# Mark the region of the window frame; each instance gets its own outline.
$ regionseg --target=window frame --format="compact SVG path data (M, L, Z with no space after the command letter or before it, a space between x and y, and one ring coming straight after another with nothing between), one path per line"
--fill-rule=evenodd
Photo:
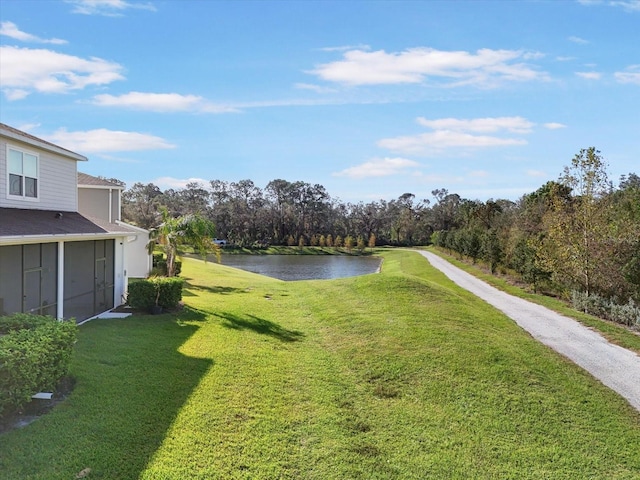
M6 146L6 197L7 199L31 202L39 202L41 194L40 172L41 166L41 161L40 154L34 151L8 144ZM18 174L11 172L11 151L17 152L21 154L21 163L22 171L19 176L21 177L21 194L11 194L11 176ZM35 177L30 175L25 174L24 170L25 164L25 154L35 158ZM31 196L27 195L27 179L35 180L35 196Z

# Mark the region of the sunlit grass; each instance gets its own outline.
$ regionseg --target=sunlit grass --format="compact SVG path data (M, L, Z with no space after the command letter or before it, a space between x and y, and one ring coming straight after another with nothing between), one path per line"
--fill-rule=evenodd
M184 311L177 314L91 322L81 329L73 370L78 384L70 399L32 426L0 436L0 479L69 479L85 468L91 468L88 479L269 479L554 478L639 478L640 416L625 401L575 366L536 342L500 313L453 285L415 252L386 251L383 273L333 281L284 282L197 260L185 259L182 276L187 280Z

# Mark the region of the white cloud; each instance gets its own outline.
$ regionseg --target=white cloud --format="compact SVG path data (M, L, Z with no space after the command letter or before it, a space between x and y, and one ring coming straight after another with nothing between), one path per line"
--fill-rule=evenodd
M314 91L314 92L322 94L331 93L335 93L336 91L335 89L313 84L301 83L297 83L294 85L297 89Z
M430 120L420 117L417 120L420 125L436 130L447 130L460 131L481 132L486 133L504 130L515 133L530 133L535 124L522 117L499 117L489 118L463 119L447 118L434 120Z
M473 85L480 87L494 87L509 81L521 81L548 80L548 74L537 70L521 61L531 58L531 54L523 51L481 49L474 53L463 51L443 51L430 48L414 48L397 53L388 53L383 50L374 51L350 50L344 53L342 60L319 65L309 73L316 75L324 80L349 85L372 85L417 83L430 82L450 86Z
M640 0L616 0L608 2L610 6L621 7L626 10L632 12L640 12Z
M174 112L185 111L211 113L222 113L237 112L238 110L232 107L212 104L202 97L193 95L183 95L175 93L155 93L132 92L118 96L103 94L94 96L93 100L94 105L109 107L121 107L147 111L162 112Z
M59 45L69 43L65 40L55 38L49 39L44 39L34 35L22 31L12 22L6 21L0 23L0 35L5 36L24 42L40 43L55 44Z
M16 100L22 98L35 91L42 93L66 93L72 90L82 89L91 85L104 85L124 78L121 73L122 68L119 64L94 57L87 59L55 52L50 50L21 48L3 45L0 49L0 84L8 100Z
M416 120L421 125L427 127L434 131L414 135L402 136L380 140L376 143L379 147L404 154L423 155L427 156L440 154L446 150L469 150L496 147L524 145L528 143L526 139L493 135L478 135L478 133L499 133L524 134L531 133L535 124L522 117L491 117L472 119L464 119L448 118L431 120L420 117Z
M143 133L134 132L116 131L104 129L98 129L86 131L80 131L70 132L65 129L61 129L45 137L48 140L67 149L85 154L90 153L125 152L149 150L168 149L174 148L176 146L159 137Z
M156 8L150 3L129 2L124 0L64 0L73 6L72 13L88 15L117 16L122 16L125 10L134 9L140 9L152 11L156 11Z
M570 41L577 44L581 44L583 45L591 43L587 40L577 36L569 36L568 39Z
M619 83L627 83L640 85L640 65L633 65L626 68L625 71L615 72L614 76Z
M393 138L383 139L378 142L378 146L391 150L407 154L437 154L447 149L458 148L481 148L520 145L524 145L528 143L525 139L509 138L503 138L490 136L472 135L467 133L447 130L440 130L411 136L402 136Z
M585 5L604 5L614 7L620 7L629 12L640 12L640 0L578 0L578 3Z
M333 47L324 47L317 50L328 52L332 52L339 51L339 52L353 50L370 50L370 46L365 44L362 44L358 45L349 45Z
M582 78L590 80L597 80L601 79L602 75L602 73L598 72L575 72L575 76L576 75Z
M531 169L530 169L526 171L526 175L530 177L538 178L542 178L547 177L547 174L543 171Z
M26 90L22 89L4 89L3 87L3 91L7 100L11 101L20 100L26 98L29 94L30 92ZM1 77L1 72L0 74L0 79Z
M543 124L544 128L551 129L549 130L554 130L559 129L566 128L566 125L560 123L554 122L551 122Z
M419 167L420 163L404 158L376 158L359 165L334 173L333 176L341 176L353 178L380 177L390 176L402 173L411 168Z
M206 187L209 183L208 181L200 178L179 179L172 177L159 177L154 180L150 181L155 185L164 190L169 188L174 189L182 189L186 187L190 183L196 183L201 184Z

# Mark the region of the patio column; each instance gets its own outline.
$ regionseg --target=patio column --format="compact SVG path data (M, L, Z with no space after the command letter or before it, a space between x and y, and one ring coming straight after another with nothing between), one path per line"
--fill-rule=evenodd
M57 311L56 315L59 320L62 320L64 317L64 241L58 241L57 270Z

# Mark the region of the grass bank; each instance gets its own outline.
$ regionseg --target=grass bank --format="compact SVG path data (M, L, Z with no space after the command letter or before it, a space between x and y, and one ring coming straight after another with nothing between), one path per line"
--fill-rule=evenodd
M451 283L415 252L386 251L383 273L339 280L284 282L189 258L184 260L186 310L176 314L90 322L81 329L72 369L78 383L70 398L36 423L0 437L0 477L10 479L69 479L89 468L88 479L284 479L563 478L633 479L640 477L640 416L625 401L572 364L536 342L503 315Z

